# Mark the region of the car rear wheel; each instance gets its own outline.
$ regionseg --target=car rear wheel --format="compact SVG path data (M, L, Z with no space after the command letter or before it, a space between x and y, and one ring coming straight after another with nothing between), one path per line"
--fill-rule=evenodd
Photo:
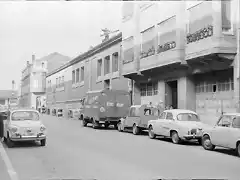
M210 137L208 135L204 135L202 141L202 145L205 150L214 150L215 146L211 143Z
M173 143L175 144L179 144L180 143L180 139L177 132L175 131L174 130L171 134L171 138Z
M123 131L121 125L122 127L122 123L120 121L117 125L118 127L118 131L121 132Z
M10 148L14 147L14 142L10 139L9 135L6 140L6 141L8 148Z
M139 126L138 128L136 124L134 124L133 127L133 133L134 135L138 135L139 133Z
M44 139L40 141L41 145L41 146L45 146L46 144L46 139Z
M87 122L84 118L82 121L82 126L85 127L87 126Z
M240 158L240 142L238 142L237 146L236 150L237 148L237 154Z
M150 139L152 139L156 138L156 136L154 132L153 133L153 129L151 125L148 130L148 134Z
M106 128L107 128L111 125L109 123L105 123L104 126Z

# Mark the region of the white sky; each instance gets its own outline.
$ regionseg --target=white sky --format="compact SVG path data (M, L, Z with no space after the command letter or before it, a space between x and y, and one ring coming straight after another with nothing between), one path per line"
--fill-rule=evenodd
M84 52L92 45L100 43L102 38L100 38L101 29L106 27L112 30L120 29L121 15L121 2L111 2L107 1L103 2L93 1L85 2L81 1L63 2L38 2L0 2L0 89L11 89L11 81L14 80L19 84L21 77L21 72L26 65L26 61L31 61L31 55L35 54L38 59L53 52L57 52L71 57L75 57Z

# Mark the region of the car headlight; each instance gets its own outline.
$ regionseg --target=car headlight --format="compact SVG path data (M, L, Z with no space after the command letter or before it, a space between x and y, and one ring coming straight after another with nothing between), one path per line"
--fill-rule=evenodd
M16 133L18 130L18 128L13 126L12 127L11 125L10 130L12 133Z
M40 129L40 131L45 131L47 129L43 126L41 126Z

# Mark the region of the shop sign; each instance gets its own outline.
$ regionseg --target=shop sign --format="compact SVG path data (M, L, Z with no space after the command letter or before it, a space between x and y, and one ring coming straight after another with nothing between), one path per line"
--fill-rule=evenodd
M153 46L150 48L145 52L141 52L140 57L140 59L150 56L155 54L155 47Z
M202 39L204 39L208 37L211 37L213 34L213 27L214 26L210 25L206 27L201 29L198 31L192 34L188 34L187 37L187 44L198 41Z
M176 42L174 41L170 42L168 42L162 45L158 45L157 53L161 53L167 51L176 47Z

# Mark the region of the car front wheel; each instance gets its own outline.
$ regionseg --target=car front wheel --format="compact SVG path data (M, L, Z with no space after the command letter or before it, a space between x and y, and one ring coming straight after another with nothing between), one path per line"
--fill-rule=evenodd
M41 146L45 146L46 144L46 139L44 139L40 141L41 145Z
M240 158L240 142L238 142L237 147L237 154Z
M156 136L154 132L153 133L153 129L151 125L148 130L148 134L150 139L152 139L156 138Z
M171 134L171 138L173 143L175 144L179 144L180 143L180 139L177 132L175 131L174 130Z
M117 125L118 127L118 131L121 132L123 131L121 125L122 127L122 123L120 121Z
M9 135L6 140L6 141L8 148L10 148L14 147L14 142L10 139Z
M205 150L214 150L215 146L211 143L210 137L208 135L204 135L202 141L202 145Z

